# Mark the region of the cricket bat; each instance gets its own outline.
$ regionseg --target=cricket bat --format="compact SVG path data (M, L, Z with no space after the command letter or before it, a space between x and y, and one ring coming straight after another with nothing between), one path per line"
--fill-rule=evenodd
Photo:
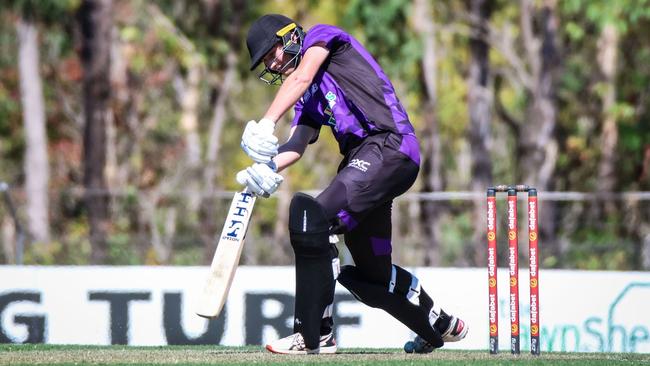
M236 193L232 201L211 265L208 275L196 305L196 315L207 318L214 318L218 316L222 309L225 302L238 265L252 211L256 198L252 193L245 190Z

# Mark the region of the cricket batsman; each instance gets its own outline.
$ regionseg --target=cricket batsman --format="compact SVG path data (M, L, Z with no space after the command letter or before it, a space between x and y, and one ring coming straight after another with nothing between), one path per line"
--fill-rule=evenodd
M335 353L337 348L333 335L332 308L336 279L365 305L384 310L418 335L404 346L407 352L427 353L447 342L461 341L466 335L469 327L460 319L443 311L438 303L433 301L413 274L391 262L391 208L393 199L408 190L416 180L420 162L418 141L408 117L390 81L378 63L359 42L343 30L334 26L319 24L305 32L300 25L284 15L270 14L257 19L252 25L247 36L252 71L262 62L264 68L258 76L269 84L280 86L272 103L260 121L249 121L244 130L240 146L256 163L237 174L237 180L256 195L267 197L274 193L283 180L279 172L298 161L308 145L316 141L323 126L329 127L338 143L342 158L337 174L317 198L297 192L290 203L289 226L290 239L295 255L296 280L294 334L270 343L265 347L271 352L285 354ZM280 146L274 132L275 123L293 106L295 112L289 140ZM337 247L329 241L330 234L343 234L355 264L339 267Z

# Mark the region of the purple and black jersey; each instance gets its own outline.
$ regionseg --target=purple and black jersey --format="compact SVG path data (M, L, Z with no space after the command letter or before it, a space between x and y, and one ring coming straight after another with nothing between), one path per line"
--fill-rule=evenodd
M308 31L303 43L302 53L315 44L324 43L330 54L301 99L295 104L295 116L292 125L305 125L318 129L324 125L330 126L339 146L340 152L345 155L369 136L387 132L401 135L402 139L399 150L419 165L418 143L407 114L396 95L393 85L379 65L364 47L350 35L341 29L330 25L316 25Z
M398 99L392 84L379 65L362 45L345 31L330 25L317 25L310 29L304 39L302 53L314 45L323 45L329 50L329 54L301 99L296 104L293 126L304 125L320 130L325 125L330 127L344 156L334 177L316 199L330 225L329 234L344 234L344 240L355 265L345 265L334 277L359 300L370 306L383 309L436 348L444 345L436 321L429 317L442 311L432 311L433 301L420 286L418 280L406 270L392 264L392 201L411 188L417 179L420 161L418 143L408 116ZM310 332L317 347L319 331L325 333L332 329L333 321L322 305L334 303L334 288L314 273L319 272L324 274L330 257L323 255L322 260L313 255L299 263L299 250L325 248L326 239L301 239L317 237L320 233L306 233L293 231L291 241L296 253L296 280L303 284L296 292L296 308L311 316L295 323L294 332ZM305 208L295 209L292 214L304 226L307 219ZM329 244L333 259L338 253L334 244ZM312 298L322 302L307 303ZM303 143L304 136L296 139Z

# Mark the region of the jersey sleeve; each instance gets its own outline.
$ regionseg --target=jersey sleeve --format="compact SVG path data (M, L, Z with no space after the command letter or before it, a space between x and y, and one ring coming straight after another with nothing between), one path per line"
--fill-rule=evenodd
M320 133L320 129L322 125L308 116L307 113L303 114L303 104L300 100L295 106L294 109L295 115L290 127L293 127L299 125L305 125L313 128L318 131L316 135L309 143L311 144L317 141Z
M310 47L317 43L325 43L327 49L332 50L345 43L349 43L350 39L349 35L341 29L337 27L329 25L320 24L312 27L307 33L303 42L302 53L304 53Z

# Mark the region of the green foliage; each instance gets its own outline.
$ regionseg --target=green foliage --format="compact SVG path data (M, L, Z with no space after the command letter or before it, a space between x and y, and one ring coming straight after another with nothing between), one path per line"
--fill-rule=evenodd
M584 17L590 22L595 23L600 31L605 24L613 23L621 33L626 33L631 26L636 26L641 21L650 19L650 1L646 0L595 1L585 0L566 0L558 3L564 14L571 15L579 15ZM567 32L577 39L581 38L583 35L579 25L573 22L567 22Z
M42 22L49 25L59 22L67 17L71 11L75 10L79 5L82 0L7 0L2 2L1 8L12 10L28 20Z
M346 13L342 20L342 27L358 35L360 41L377 59L389 76L398 78L409 69L410 65L418 61L421 49L418 39L408 25L411 5L411 1L405 0L392 0L377 2L371 2L360 0L351 0L347 8Z
M622 238L620 228L621 224L618 217L610 216L603 225L591 225L585 222L573 236L572 240L575 244L570 248L568 254L569 262L574 264L577 268L593 270L599 269L614 270L632 270L634 248L634 244L630 239Z
M107 264L134 265L141 264L138 256L133 245L133 237L128 233L118 233L110 236L107 238L109 251L108 255Z
M441 248L440 257L442 258L441 263L442 266L461 266L469 261L472 252L471 245L471 241L466 240L472 236L473 229L472 216L471 211L466 211L461 214L457 214L452 216L443 216L441 219L441 224L445 229L442 233L441 241L445 245Z

